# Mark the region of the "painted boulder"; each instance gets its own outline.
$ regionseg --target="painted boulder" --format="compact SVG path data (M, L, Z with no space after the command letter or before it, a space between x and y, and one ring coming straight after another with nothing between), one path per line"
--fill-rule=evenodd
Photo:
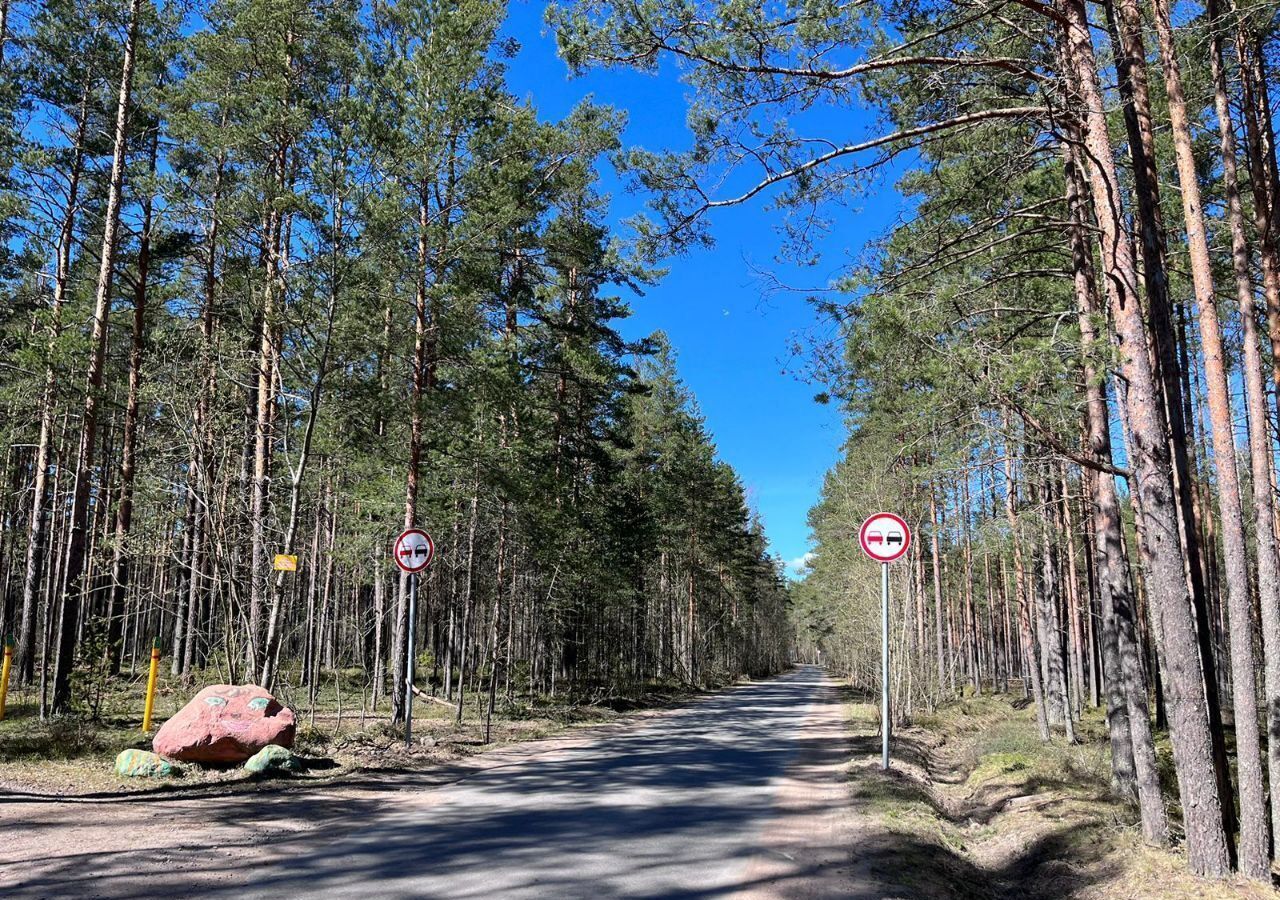
M115 774L126 777L167 777L179 774L178 770L168 761L156 754L145 750L135 749L126 749L117 756L115 763Z
M282 705L266 690L254 685L213 685L203 689L178 713L160 728L152 742L155 752L168 758L196 763L223 764L242 764L268 745L292 747L295 735L295 717L292 711Z
M265 747L248 760L243 766L246 771L257 774L270 771L298 772L302 769L301 760L288 749L278 745L273 744Z

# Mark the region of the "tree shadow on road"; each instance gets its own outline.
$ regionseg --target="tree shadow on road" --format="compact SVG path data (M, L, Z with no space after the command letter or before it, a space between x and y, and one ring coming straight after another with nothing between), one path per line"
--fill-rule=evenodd
M790 853L785 843L787 818L829 814L831 802L826 795L781 811L775 804L776 780L782 772L801 783L848 757L847 735L808 730L816 671L802 670L787 677L714 695L638 728L512 759L509 763L450 773L452 783L434 791L429 776L380 776L352 790L298 794L285 792L169 803L153 801L119 805L113 829L125 836L132 827L149 837L33 854L23 861L12 896L313 897L716 897L756 893L772 896L800 896L800 886L828 877L829 856L814 862ZM781 833L780 856L794 858L781 869L757 870L759 847ZM24 828L65 828L65 820L33 807ZM849 852L833 840L826 850L840 860ZM157 837L156 820L172 822Z
M228 797L163 801L159 798L113 806L112 839L34 851L6 872L0 847L0 883L15 886L6 896L219 897L688 898L1019 898L1062 900L1114 873L1093 825L1065 819L1053 828L1027 835L996 864L976 862L963 843L1009 802L997 794L977 795L967 810L946 805L901 770L928 766L928 749L903 735L894 743L899 770L880 773L876 735L852 735L841 726L846 695L829 685L815 691L816 671L805 669L790 676L713 695L652 721L605 735L523 748L431 773L379 773L354 786L305 792L273 791ZM65 810L31 804L21 825L28 847L67 831ZM920 819L896 821L889 812L915 809Z

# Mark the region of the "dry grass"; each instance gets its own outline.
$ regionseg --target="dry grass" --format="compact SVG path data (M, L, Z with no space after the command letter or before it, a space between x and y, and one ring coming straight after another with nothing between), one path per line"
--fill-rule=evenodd
M1046 746L1037 739L1032 709L1014 710L1005 697L978 697L951 704L901 730L896 737L894 769L888 774L879 771L874 708L852 703L849 712L860 752L850 770L857 812L865 818L872 841L895 848L894 863L875 873L890 895L969 898L1202 898L1211 899L1276 897L1271 889L1242 881L1210 882L1192 876L1179 853L1143 846L1134 810L1109 795L1109 751L1100 714L1092 713L1079 728L1079 744L1068 746L1060 735Z
M361 670L327 672L313 704L304 691L282 686L276 696L296 710L299 724L295 750L312 764L307 771L287 777L300 781L325 781L354 771L422 768L463 758L494 747L561 734L571 728L617 721L631 711L667 705L690 693L667 685L653 685L640 696L579 705L536 698L495 707L489 744L485 740L484 714L488 696L467 696L463 724L456 724L456 708L437 702L414 700L414 744L406 748L402 726L390 723L389 701L384 698L377 708L370 708ZM116 754L127 748L150 749L151 736L140 731L146 683L138 676L123 676L102 693L96 719L83 713L41 721L38 716L38 696L32 689L11 691L6 718L0 721L0 795L6 792L63 797L134 793L148 791L218 791L259 779L237 768L219 769L184 766L181 777L166 781L116 776L112 768ZM218 679L213 673L187 683L161 676L153 717L155 728L178 711L201 687Z

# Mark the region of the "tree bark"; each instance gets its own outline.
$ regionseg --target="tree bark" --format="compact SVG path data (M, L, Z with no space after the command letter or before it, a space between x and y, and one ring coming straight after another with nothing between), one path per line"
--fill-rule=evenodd
M86 131L88 126L89 84L85 84L79 105L67 183L67 201L59 234L47 348L49 357L46 363L44 388L42 393L40 428L34 465L34 480L23 584L21 614L16 652L16 675L19 683L31 683L34 674L36 615L45 564L45 547L48 537L49 467L53 454L53 437L58 374L54 359L57 341L61 333L63 309L67 299L80 188L84 165Z
M1036 707L1038 732L1042 741L1048 742L1050 738L1049 720L1044 687L1041 677L1040 663L1030 619L1026 570L1023 557L1022 541L1019 535L1013 453L1007 445L1004 460L1004 473L1006 486L1005 501L1005 510L1013 547L1016 599L1024 665L1030 676L1034 701ZM1006 411L1005 418L1006 435L1009 431L1010 417Z
M415 528L419 472L421 463L424 389L426 385L428 357L428 319L427 270L428 260L427 227L428 222L427 187L423 185L420 193L417 252L418 271L415 290L415 336L411 375L409 456L406 477L404 529ZM392 642L393 664L392 722L403 721L406 713L404 696L408 654L413 651L408 646L408 578L415 577L401 573L398 582L396 616Z
M1223 822L1223 805L1215 772L1202 666L1178 529L1167 437L1157 387L1148 356L1148 335L1139 304L1135 263L1120 206L1121 188L1115 165L1085 8L1082 0L1057 0L1065 21L1066 47L1081 105L1090 185L1100 237L1106 286L1120 352L1120 374L1128 384L1127 399L1133 471L1146 522L1140 546L1152 602L1158 609L1164 640L1161 656L1173 727L1172 741L1185 819L1189 862L1194 873L1222 877L1230 871L1230 853Z
M1226 583L1241 816L1239 862L1242 873L1256 880L1270 879L1269 818L1265 801L1255 682L1255 662L1246 541L1236 462L1236 451L1224 346L1219 319L1193 145L1167 0L1152 0L1155 27L1163 66L1192 275L1198 310L1219 507Z
M1209 628L1209 609L1216 577L1215 544L1212 534L1202 535L1201 502L1188 449L1195 446L1194 419L1190 411L1190 388L1183 385L1189 360L1176 352L1186 344L1176 341L1167 277L1167 237L1162 212L1150 90L1146 70L1147 56L1143 41L1143 19L1137 0L1118 0L1103 5L1111 27L1118 80L1134 177L1135 217L1142 253L1142 275L1150 312L1149 334L1155 377L1160 386L1170 442L1174 494L1190 592L1196 614L1206 688L1206 698L1226 833L1236 832L1227 753L1218 694L1219 675ZM1212 531L1212 513L1206 509L1203 522Z
M938 689L941 693L946 680L945 639L943 624L943 595L940 556L939 537L940 524L934 490L930 487L931 556L934 600L934 625L936 649L937 677Z
M470 504L470 515L468 528L467 553L460 640L458 690L456 713L456 721L459 725L463 722L464 703L471 621L473 617L474 580L475 576L475 548L478 519L478 505L479 481L478 476L473 485L473 491Z
M270 473L275 415L278 302L282 302L281 291L284 222L282 213L273 202L269 202L265 217L264 238L265 249L263 295L260 314L257 354L250 496L250 529L249 616L247 640L246 669L252 678L265 667L266 643L263 631L269 591L267 528L270 500ZM288 146L282 143L274 155L275 192L283 195L288 161Z
M1075 524L1071 509L1070 488L1066 465L1060 462L1058 477L1059 494L1055 520L1060 528L1067 555L1064 583L1071 678L1074 686L1071 714L1078 718L1083 710L1083 699L1086 688L1084 655L1086 651L1081 623L1080 580L1076 557Z
M124 48L115 122L113 159L109 176L99 268L97 280L79 451L76 466L62 608L51 709L55 714L67 710L70 700L70 678L74 660L79 620L80 595L84 588L84 576L88 561L86 551L89 523L90 484L96 447L97 416L102 393L113 269L118 243L119 224L130 123L129 110L136 59L141 0L131 0L128 15L129 26Z
M1145 840L1161 847L1169 841L1168 821L1161 790L1150 726L1146 685L1135 628L1136 612L1130 585L1127 554L1123 545L1121 514L1113 476L1096 471L1091 479L1094 545L1101 609L1103 670L1107 699L1107 718L1112 750L1113 790L1121 796L1137 797ZM1112 456L1106 384L1094 361L1100 352L1096 321L1100 315L1092 254L1086 237L1088 220L1077 148L1065 145L1068 205L1072 221L1071 237L1075 291L1079 315L1086 401L1086 439L1090 452L1105 462Z
M300 513L302 485L310 462L325 380L328 372L334 327L339 303L341 279L338 267L343 229L342 200L340 191L335 187L330 199L333 209L330 257L329 288L320 356L317 362L314 381L308 394L308 410L298 457L290 478L289 512L281 553L293 554L297 541ZM277 675L282 625L281 621L284 586L287 572L277 572L271 586L265 645L258 683L268 690L272 689ZM340 170L335 176L335 185L340 183L344 173ZM311 559L308 564L314 565L319 561Z
M1056 555L1052 510L1054 502L1050 478L1043 481L1042 504L1045 514L1041 529L1042 569L1042 589L1038 594L1038 626L1043 667L1047 674L1045 684L1048 697L1049 719L1051 724L1063 726L1068 743L1075 743L1075 738L1067 687L1065 656L1059 611L1061 607L1059 564Z
M1235 133L1228 96L1223 49L1223 22L1218 0L1208 0L1207 12L1211 20L1211 63L1223 166L1223 184L1227 202L1227 216L1232 242L1232 265L1242 326L1243 359L1242 370L1247 407L1254 524L1257 548L1257 587L1262 626L1268 774L1271 830L1273 834L1280 825L1280 573L1271 486L1273 471L1266 410L1267 402L1248 243L1238 179Z
M1277 193L1279 181L1276 176L1270 106L1266 85L1267 75L1259 39L1249 32L1242 16L1237 13L1235 36L1242 92L1241 111L1245 127L1247 158L1254 204L1254 219L1259 238L1259 248L1272 367L1271 377L1275 398L1277 421L1280 421L1280 227L1277 223Z
M114 675L120 672L122 623L130 575L131 560L127 544L132 523L134 486L136 470L137 438L140 404L141 374L147 340L147 299L153 227L153 198L149 193L142 201L143 214L134 289L134 302L126 405L122 441L119 490L113 539L113 558L108 609L107 651L110 672ZM155 173L159 138L159 126L153 130L150 151L150 173Z

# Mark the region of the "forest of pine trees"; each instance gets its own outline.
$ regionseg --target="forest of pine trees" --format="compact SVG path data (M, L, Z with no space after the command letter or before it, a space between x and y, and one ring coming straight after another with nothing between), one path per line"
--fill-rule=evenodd
M862 518L882 508L902 513L918 530L912 554L894 566L893 689L899 719L963 693L1013 690L1033 698L1042 739L1071 742L1084 709L1105 707L1115 792L1140 808L1143 837L1158 845L1180 836L1194 872L1268 880L1280 839L1280 562L1277 558L1276 432L1280 419L1280 181L1272 99L1280 93L1276 3L1244 0L1099 0L783 4L764 8L733 0L684 4L582 0L553 15L566 58L575 66L677 66L694 90L689 151L627 154L637 180L663 191L641 233L655 253L712 238L719 207L772 203L791 259L807 260L856 219L858 203L904 202L898 221L814 300L834 325L835 340L815 340L814 360L851 432L810 519L817 550L795 597L799 653L868 688L879 688L879 579L854 540ZM1181 801L1166 811L1160 779ZM1167 763L1155 750L1166 734L1173 754Z
M408 587L389 562L390 539L408 523L430 530L440 551L420 591L421 679L458 705L478 691L606 696L661 678L698 686L818 657L857 687L878 684L877 580L852 539L867 513L894 509L917 527L912 553L894 566L893 693L899 719L965 693L1014 690L1033 699L1041 739L1070 742L1088 709L1106 710L1114 793L1133 802L1148 842L1181 841L1195 873L1268 880L1280 843L1280 180L1272 95L1280 95L1279 3L1241 0L1025 0L757 3L740 0L565 0L547 13L567 66L678 70L690 93L687 148L622 147L622 112L586 102L555 123L508 89L500 0L217 0L188 7L143 0L0 0L0 517L0 631L17 639L17 679L49 716L77 711L81 685L133 666L159 639L175 674L307 686L335 667L358 667L371 700L403 713ZM776 211L783 259L804 264L890 186L903 198L901 217L814 300L835 335L812 346L812 361L851 432L810 517L817 548L803 581L789 590L733 470L719 460L662 335L629 343L617 327L664 257L711 242L719 209L755 203ZM611 234L596 169L606 155L652 202L631 236ZM275 553L299 555L298 573L272 573Z
M305 689L331 670L360 670L369 702L403 716L408 587L391 562L391 541L410 523L429 530L439 550L418 591L419 684L462 707L464 695L603 697L642 689L657 680L696 686L780 670L790 651L786 585L734 471L720 460L662 334L629 343L616 328L651 275L608 231L596 167L619 144L621 113L586 102L556 122L507 90L504 66L515 50L499 33L507 8L496 0L397 0L366 5L324 0L221 0L189 5L140 0L0 0L0 519L0 632L16 641L15 688L38 701L40 716L84 713L89 685L135 671L157 641L174 676ZM297 555L297 573L273 572L275 554Z

